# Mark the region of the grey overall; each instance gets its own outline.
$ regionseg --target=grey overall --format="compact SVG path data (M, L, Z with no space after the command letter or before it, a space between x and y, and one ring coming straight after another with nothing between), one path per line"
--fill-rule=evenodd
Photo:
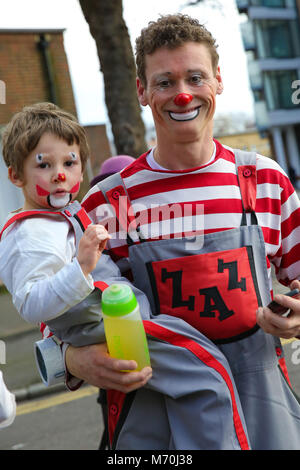
M144 325L148 335L153 377L145 387L124 398L117 392L108 392L110 438L114 449L247 449L300 449L300 406L282 371L278 359L283 356L280 340L262 331L256 323L255 313L258 306L269 304L270 298L263 233L254 213L255 198L252 189L244 208L241 226L230 230L208 234L192 243L190 239L173 239L141 242L129 245L129 261L136 287L148 296L152 312L150 321L145 318ZM249 176L256 176L256 154L237 151L235 155L240 186L245 186ZM110 188L122 184L121 178L114 176L98 184L109 201ZM197 295L204 299L201 305L197 300Z

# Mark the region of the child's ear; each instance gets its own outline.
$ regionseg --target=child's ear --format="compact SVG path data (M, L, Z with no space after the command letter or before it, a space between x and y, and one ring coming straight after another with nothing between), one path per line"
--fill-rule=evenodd
M20 176L19 177L17 173L11 166L9 167L8 168L8 177L11 182L16 186L21 188L23 185L24 184L23 181Z

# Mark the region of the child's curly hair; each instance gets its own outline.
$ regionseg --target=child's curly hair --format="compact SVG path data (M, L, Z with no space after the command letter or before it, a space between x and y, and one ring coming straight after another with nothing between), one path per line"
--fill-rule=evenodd
M84 129L78 122L75 116L63 110L54 104L45 102L46 103L39 103L24 107L20 112L16 113L3 131L2 140L2 145L3 157L7 167L11 167L16 173L18 177L22 177L24 161L32 150L34 150L43 134L47 132L51 133L64 140L71 146L75 141L80 149L80 154L83 172L89 155L89 147Z

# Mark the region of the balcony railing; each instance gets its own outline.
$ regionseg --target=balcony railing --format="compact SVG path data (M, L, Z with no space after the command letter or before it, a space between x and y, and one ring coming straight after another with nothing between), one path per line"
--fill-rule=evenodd
M251 7L263 7L272 9L285 9L294 8L296 7L295 0L236 0L237 7L240 13L244 13L247 12L248 8Z
M295 70L300 69L300 57L295 57L297 58L287 59L279 59L275 58L259 59L258 61L260 69L265 72L270 71L284 71Z
M300 112L298 107L298 110L295 106L295 108L287 110L281 109L270 111L269 114L270 126L279 126L296 125L300 123Z

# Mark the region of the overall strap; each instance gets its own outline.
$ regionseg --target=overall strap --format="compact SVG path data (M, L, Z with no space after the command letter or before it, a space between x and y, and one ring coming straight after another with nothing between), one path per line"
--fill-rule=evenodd
M114 208L116 217L121 227L127 235L127 242L129 246L135 243L129 233L136 232L139 241L144 241L140 235L139 226L137 225L133 210L131 207L131 202L122 178L120 173L115 173L97 184L98 188L100 189L108 203Z
M251 225L257 225L258 223L255 211L256 204L257 182L257 176L256 161L257 157L255 152L248 152L237 149L234 149L235 159L236 166L237 170L238 181L240 189L242 201L243 211L242 220L241 225L247 225L246 220L246 213L251 213Z
M0 234L0 241L4 231L15 222L26 218L43 216L50 217L56 216L60 216L67 220L73 228L77 239L81 238L78 235L78 224L82 233L92 221L91 220L84 209L81 206L79 202L75 201L73 203L57 211L37 209L33 210L24 211L17 213L10 218L5 224ZM74 218L75 219L77 223L74 222Z
M36 216L45 215L51 216L54 215L63 215L61 212L57 211L50 211L44 210L46 211L40 210L27 210L29 211L24 211L17 213L10 218L5 224L2 229L0 233L0 240L5 230L11 225L18 220Z
M74 201L74 202L66 207L67 208L62 209L62 215L66 218L73 228L75 236L75 240L76 252L78 251L78 246L83 233L86 229L92 222L85 210L78 201Z

